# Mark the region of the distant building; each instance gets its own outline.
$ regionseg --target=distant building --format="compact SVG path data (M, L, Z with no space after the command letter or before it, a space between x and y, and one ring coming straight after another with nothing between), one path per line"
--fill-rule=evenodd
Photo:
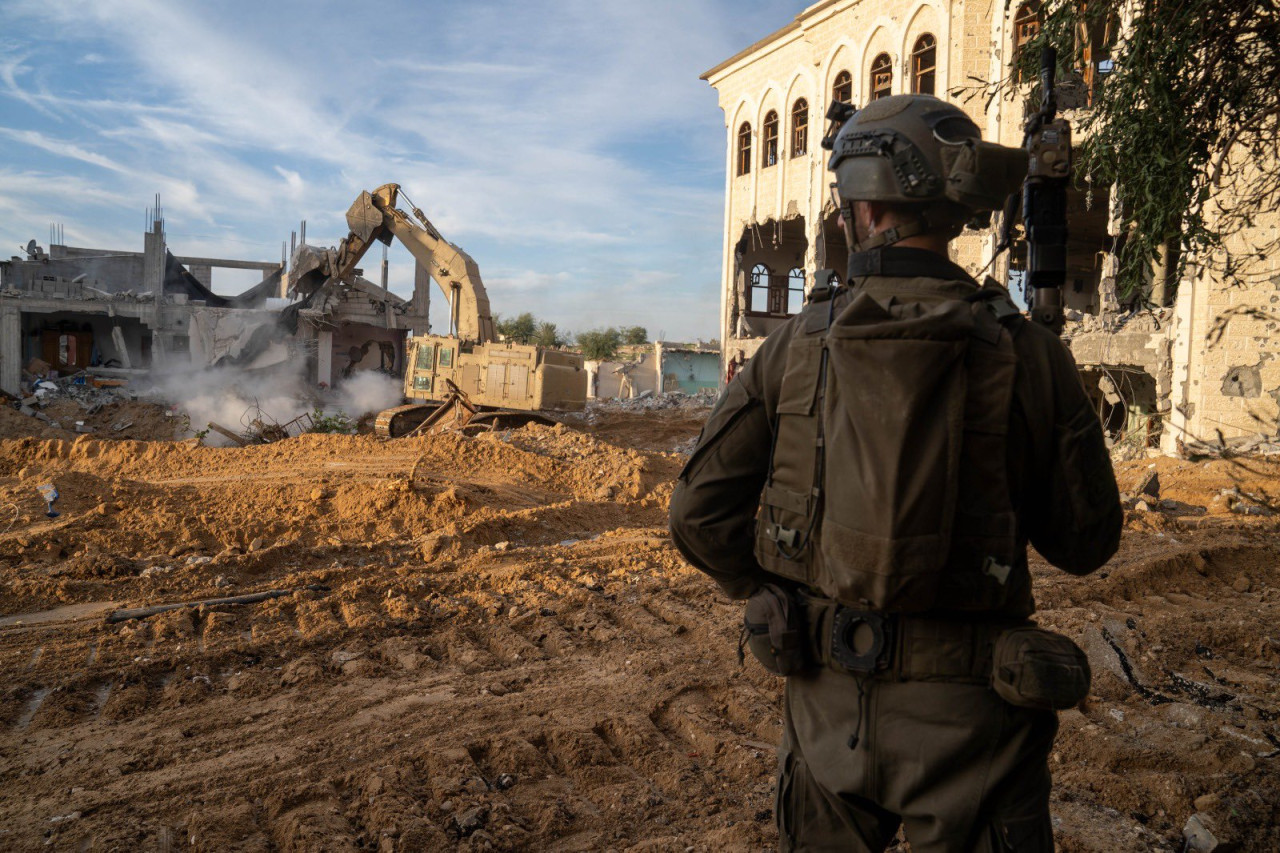
M0 389L18 396L33 377L25 368L65 375L82 371L119 378L213 366L264 367L299 358L313 382L331 387L356 370L375 369L397 374L403 370L406 332L427 330L427 277L419 275L413 301L405 300L364 279L327 286L301 300L284 299L288 279L282 264L228 259L177 257L167 249L163 221L158 216L145 234L142 252L51 245L47 252L32 239L25 254L0 263ZM263 281L235 297L220 296L210 289L213 268L261 270Z

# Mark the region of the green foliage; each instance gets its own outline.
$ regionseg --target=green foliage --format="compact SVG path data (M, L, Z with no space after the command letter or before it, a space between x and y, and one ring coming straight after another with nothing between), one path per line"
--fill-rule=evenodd
M1280 205L1280 72L1280 5L1273 0L1244 0L1224 4L1221 0L1050 0L1042 6L1042 31L1020 56L1023 80L1036 79L1041 46L1047 42L1059 49L1059 82L1084 65L1086 48L1094 62L1106 54L1105 33L1115 33L1127 4L1132 8L1132 26L1109 52L1115 68L1096 85L1092 105L1074 116L1077 145L1076 179L1099 187L1114 186L1119 208L1119 289L1123 297L1142 292L1151 265L1165 244L1183 248L1178 257L1179 275L1188 262L1217 265L1227 281L1245 282L1251 261L1273 255L1280 242L1274 236L1261 245L1227 246L1227 238L1250 226L1257 214ZM1014 75L1001 82L996 90L1012 97L1020 88Z
M559 334L556 324L544 321L538 324L533 341L539 346L552 348L563 346L566 342L564 338Z
M622 335L616 328L610 327L606 329L588 330L577 334L576 342L586 360L608 360L616 354L622 342Z
M494 317L495 329L507 340L523 344L530 344L538 333L538 320L529 312L524 312L513 318Z
M313 433L349 434L355 433L355 426L345 412L340 410L329 416L320 408L316 406L311 415L312 424L308 432Z
M645 327L637 326L632 326L628 327L622 327L619 331L624 343L628 345L642 345L648 343L648 335Z

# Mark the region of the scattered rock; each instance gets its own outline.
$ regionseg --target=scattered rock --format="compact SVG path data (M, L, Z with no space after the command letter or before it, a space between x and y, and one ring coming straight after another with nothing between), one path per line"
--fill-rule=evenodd
M1206 812L1210 810L1219 803L1220 797L1215 793L1211 792L1198 797L1194 801L1194 807L1197 812Z
M495 787L499 790L506 790L514 786L518 779L512 774L504 773L499 775L495 781Z
M1203 724L1205 717L1204 709L1195 705L1179 702L1165 704L1161 709L1166 717L1176 726L1182 728L1194 729L1199 727Z
M255 552L264 549L267 545L267 538L260 536L252 540L248 549L251 552Z
M316 488L311 492L310 497L313 502L318 502L327 498L328 496L327 492L321 488Z
M503 541L496 543L493 547L495 551L503 552L507 550L511 547L511 543L507 541Z
M341 665L351 661L359 659L363 657L365 653L338 649L332 653L331 658L335 664Z
M1159 500L1160 484L1158 473L1154 470L1150 470L1143 478L1135 490L1135 494L1148 497L1155 500Z
M214 587L224 588L232 586L236 583L233 579L223 575L219 575L214 580Z
M463 837L467 837L481 829L486 825L489 815L489 807L480 805L468 809L457 815L454 819L455 826Z
M1243 593L1247 593L1251 590L1252 586L1250 579L1246 575L1241 575L1233 582L1232 587L1236 592Z
M1210 818L1203 814L1198 813L1191 816L1184 827L1183 834L1185 845L1185 853L1226 853L1231 848L1218 838L1216 834L1209 828L1213 825Z
M1145 500L1137 500L1133 507L1136 511L1145 513L1151 511L1151 505Z

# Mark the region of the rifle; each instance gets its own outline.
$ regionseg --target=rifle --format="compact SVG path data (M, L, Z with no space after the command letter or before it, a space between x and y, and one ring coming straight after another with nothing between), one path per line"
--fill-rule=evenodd
M1066 195L1071 175L1071 129L1068 121L1058 117L1054 90L1057 54L1054 48L1046 46L1041 53L1040 81L1042 98L1039 111L1030 117L1026 125L1023 145L1029 156L1029 166L1022 192L1022 213L1027 245L1026 284L1030 289L1031 319L1060 335L1064 325L1062 287L1065 281L1067 236Z

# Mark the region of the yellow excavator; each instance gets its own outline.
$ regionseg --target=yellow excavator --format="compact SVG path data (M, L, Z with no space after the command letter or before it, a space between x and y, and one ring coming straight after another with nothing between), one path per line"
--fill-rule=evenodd
M409 339L403 390L407 404L380 412L375 424L378 436L393 438L445 427L469 433L498 428L513 428L530 422L555 423L538 410L580 411L585 405L587 376L581 355L539 346L497 341L486 292L476 263L467 253L443 238L419 207L410 205L414 219L397 207L398 198L403 195L398 184L386 184L371 192L363 191L346 213L350 233L341 242L328 269L328 280L349 280L360 260L376 240L388 245L397 237L447 296L450 308L450 335L418 335Z

